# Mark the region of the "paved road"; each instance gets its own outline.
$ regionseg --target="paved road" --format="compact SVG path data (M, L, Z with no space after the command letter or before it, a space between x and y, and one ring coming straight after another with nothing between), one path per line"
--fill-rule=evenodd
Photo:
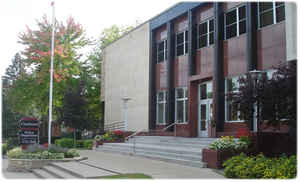
M198 168L186 166L181 165L162 161L154 160L133 156L124 155L120 154L113 153L103 152L92 150L84 150L79 152L82 154L80 155L88 157L88 160L81 161L83 162L118 173L143 173L157 179L166 178L178 178L183 179L187 178L192 179L220 179L225 177L221 175L208 168Z

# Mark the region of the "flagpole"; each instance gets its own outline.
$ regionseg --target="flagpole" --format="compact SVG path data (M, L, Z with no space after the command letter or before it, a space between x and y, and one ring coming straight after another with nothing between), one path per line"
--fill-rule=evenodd
M50 83L49 100L49 115L48 132L48 145L51 145L51 133L52 115L52 100L53 82L53 68L54 50L54 41L55 23L55 19L54 2L51 3L52 9L52 29L51 46L51 60L50 77Z

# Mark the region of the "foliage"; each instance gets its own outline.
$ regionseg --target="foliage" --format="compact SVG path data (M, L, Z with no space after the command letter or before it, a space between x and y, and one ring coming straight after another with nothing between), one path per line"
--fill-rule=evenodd
M8 138L6 142L7 144L7 150L10 150L15 147L18 146L19 142L17 137L12 137Z
M25 151L27 153L28 153L42 152L46 150L48 149L43 146L38 144L31 144L33 145L28 145Z
M288 157L284 156L277 158L267 158L261 154L257 156L248 157L242 152L240 155L232 157L223 163L223 165L225 168L224 172L226 177L231 178L251 179L264 178L271 178L273 179L278 178L282 179L289 178L296 178L296 156L292 156L288 158Z
M119 130L115 130L113 133L114 138L118 139L122 139L124 134L123 131Z
M79 157L80 156L79 152L75 149L70 149L65 153L65 157L68 158Z
M83 148L84 146L84 140L76 140L76 148Z
M20 157L22 154L23 153L21 148L19 147L15 147L17 148L14 148L8 151L7 153L7 157L10 158L16 158L16 159Z
M228 98L233 101L232 102L235 107L233 108L238 108L249 127L252 128L253 119L254 111L254 104L256 104L260 115L258 117L258 124L266 121L267 126L272 126L276 129L279 129L281 124L285 122L293 128L296 128L296 87L297 67L295 61L285 63L273 68L276 70L273 75L269 80L266 73L260 75L255 78L251 77L250 73L240 77L238 81L240 86L238 92L233 92L228 94Z
M104 136L102 135L96 135L94 138L94 140L99 141L103 140Z
M59 139L55 141L55 145L59 147L67 148L71 148L74 147L74 143L73 139L69 138L61 138L63 139Z
M2 143L2 155L5 155L7 152L7 144L6 143Z
M249 145L247 142L239 139L235 139L234 137L228 136L222 136L222 137L218 139L214 142L209 145L209 149L224 151L228 151L239 150L247 149Z
M92 149L93 147L93 140L91 139L87 140L84 140L84 148L87 149Z

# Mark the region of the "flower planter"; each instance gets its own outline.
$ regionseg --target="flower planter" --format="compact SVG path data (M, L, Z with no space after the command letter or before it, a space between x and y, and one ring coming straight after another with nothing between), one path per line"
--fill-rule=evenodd
M120 139L111 141L102 141L104 140L100 141L96 141L96 147L100 146L98 145L103 145L103 143L124 143L125 139L124 141L124 138Z
M236 152L230 151L220 151L209 149L203 149L202 152L202 161L207 163L207 167L210 168L218 169L223 167L222 165L224 161L237 154Z

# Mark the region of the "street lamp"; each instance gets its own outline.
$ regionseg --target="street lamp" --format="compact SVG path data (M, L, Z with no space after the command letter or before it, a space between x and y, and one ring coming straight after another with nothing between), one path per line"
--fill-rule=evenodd
M127 131L128 129L128 101L132 99L128 97L124 97L122 98L124 105L123 103L124 111L124 123L125 127L124 125L124 131Z
M258 82L261 76L264 72L259 70L253 70L249 72L250 74L251 79L255 80L254 81L254 89L253 87L255 102L253 108L254 106L254 111L253 126L253 131L256 132L258 131L258 124L260 120L260 104L258 98Z

